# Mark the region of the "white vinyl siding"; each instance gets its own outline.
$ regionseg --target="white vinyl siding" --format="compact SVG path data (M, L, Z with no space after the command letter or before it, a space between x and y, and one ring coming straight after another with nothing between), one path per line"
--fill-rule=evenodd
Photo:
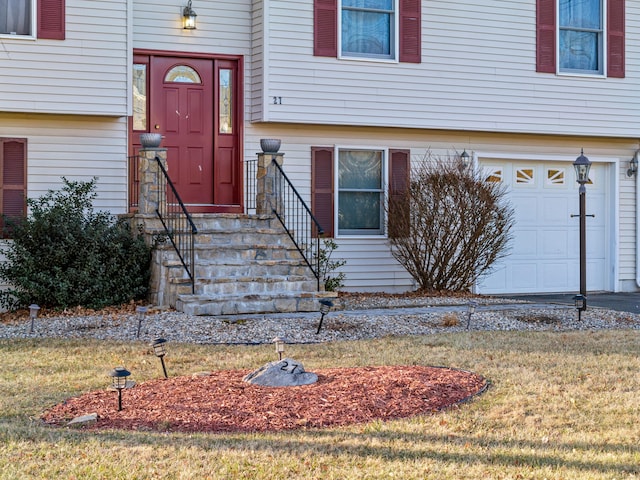
M248 0L204 2L192 2L192 9L197 12L196 30L182 30L182 7L188 2L160 2L149 0L136 0L133 9L133 48L185 52L192 52L212 54L249 55L251 46L252 1Z
M80 180L87 181L94 177L98 177L97 188L97 198L94 204L96 209L107 210L115 214L127 213L127 178L126 157L127 119L95 116L15 114L0 114L0 130L4 136L24 138L28 139L27 170L27 193L30 198L39 197L50 189L59 189L62 185L62 175L71 180Z
M504 157L530 155L534 160L544 158L575 159L583 148L587 156L594 161L599 158L618 159L618 192L610 192L609 202L618 202L619 218L610 220L615 224L612 228L612 241L618 253L618 259L612 258L607 268L616 269L617 273L613 279L617 290L630 291L636 288L635 178L625 176L631 154L637 147L636 141L619 139L599 139L555 136L540 136L424 130L290 125L266 125L252 124L247 127L245 149L246 159L254 159L261 138L280 138L282 142L281 152L285 154L283 168L305 200L310 202L311 186L311 146L369 145L375 147L384 144L390 148L410 149L412 161L418 161L429 149L435 154L445 156L455 149L472 153L478 151L495 153ZM337 248L332 257L348 260L341 270L346 274L345 291L405 291L414 287L413 280L391 255L387 238L336 238ZM573 172L569 169L569 175L573 180Z
M129 75L127 17L127 0L115 0L107 2L93 1L66 0L66 40L49 40L2 37L0 52L0 111L11 112L52 113L123 116L127 114L127 84Z
M640 106L640 41L631 33L640 29L640 2L626 2L626 78L616 79L536 74L535 29L536 21L535 2L528 0L512 0L508 2L485 2L474 0L422 2L422 64L387 64L378 62L313 56L313 2L273 0L269 2L269 33L265 48L269 59L268 68L264 73L269 85L268 96L282 96L282 105L267 104L264 119L277 122L404 127L482 131L624 137L637 137L640 121L637 114Z

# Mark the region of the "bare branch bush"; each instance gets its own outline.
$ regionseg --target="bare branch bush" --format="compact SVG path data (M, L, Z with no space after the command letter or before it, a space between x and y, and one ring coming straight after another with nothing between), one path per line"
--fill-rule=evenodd
M489 273L495 262L507 255L514 218L513 208L505 201L505 188L502 183L484 181L479 172L471 168L461 168L457 159L450 157L442 158L428 152L421 161L412 163L411 176L407 190L403 195L391 195L387 205L389 241L392 247L392 254L414 278L422 290L433 291L468 291L480 277Z

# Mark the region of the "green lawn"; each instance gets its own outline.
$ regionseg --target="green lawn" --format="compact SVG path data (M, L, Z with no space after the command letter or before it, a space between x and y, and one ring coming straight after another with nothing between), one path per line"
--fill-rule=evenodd
M125 365L138 383L161 375L160 366L146 344L69 340L0 340L0 478L126 479L238 479L347 479L351 478L448 479L640 479L640 331L560 332L472 332L325 344L288 346L287 355L301 361L307 370L343 366L414 364L451 366L471 370L491 379L492 387L474 401L438 414L385 423L377 422L336 429L259 434L186 434L107 431L93 432L41 426L39 416L47 407L84 392L109 387L108 373L115 365ZM272 344L258 347L169 345L166 360L170 375L184 375L218 369L254 369L273 359Z

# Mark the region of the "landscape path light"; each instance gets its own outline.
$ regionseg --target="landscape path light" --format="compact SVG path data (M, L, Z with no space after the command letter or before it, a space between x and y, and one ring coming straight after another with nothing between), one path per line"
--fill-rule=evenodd
M110 374L112 378L112 387L118 391L118 411L122 411L122 390L127 387L127 378L132 374L122 366L118 366L113 369Z
M277 337L273 339L273 343L275 344L275 349L279 357L279 360L282 360L282 356L284 352L285 348L286 340L280 337Z
M137 338L141 337L140 336L141 329L142 323L148 311L148 307L144 306L139 306L137 307L136 308L136 313L138 322L137 331Z
M30 333L34 333L34 323L40 309L40 307L36 304L31 304L29 307L29 314L31 322L30 323Z
M155 355L160 358L161 363L163 371L165 378L168 378L168 376L164 360L164 357L166 353L165 348L167 341L163 338L158 338L153 341L152 346L154 350Z
M468 303L468 315L466 329L469 330L470 326L470 322L473 314L475 313L477 306L478 305L476 301L472 300Z
M326 299L322 299L319 303L320 303L320 309L321 317L316 333L318 335L322 326L323 320L325 316L330 310L333 306L333 302L330 300Z

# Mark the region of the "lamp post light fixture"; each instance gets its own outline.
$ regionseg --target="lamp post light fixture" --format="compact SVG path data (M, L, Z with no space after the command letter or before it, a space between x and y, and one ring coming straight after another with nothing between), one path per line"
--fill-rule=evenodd
M142 323L148 311L148 307L143 306L139 306L137 307L136 308L136 315L138 320L137 333L137 338L141 337L140 336L141 329Z
M475 313L477 306L478 305L476 301L472 300L468 303L468 315L466 329L469 330L470 326L470 322L473 314Z
M579 319L581 319L581 312L587 310L586 285L586 190L585 185L589 180L589 174L591 163L581 149L581 154L573 163L579 187L579 220L580 278L580 295L574 297ZM582 297L579 300L575 297Z
M32 304L29 306L30 326L30 333L34 333L34 323L40 309L40 307L36 304Z
M275 349L278 354L279 358L279 360L282 360L282 356L284 352L285 348L286 340L280 337L277 337L273 339L273 343L275 344Z
M111 371L110 375L112 378L112 387L118 391L118 411L122 411L122 391L127 385L127 378L132 374L127 370L121 366L115 368Z
M158 338L153 341L152 345L155 355L160 358L161 363L163 371L165 378L168 378L167 372L164 360L164 357L166 353L165 348L167 341L163 338Z
M187 6L184 6L182 15L183 19L183 29L188 30L196 30L196 20L197 14L192 8L192 0L189 0Z
M320 308L321 318L317 329L316 334L319 334L325 315L328 313L333 306L333 302L330 300L326 299L322 299L319 303L320 303Z

